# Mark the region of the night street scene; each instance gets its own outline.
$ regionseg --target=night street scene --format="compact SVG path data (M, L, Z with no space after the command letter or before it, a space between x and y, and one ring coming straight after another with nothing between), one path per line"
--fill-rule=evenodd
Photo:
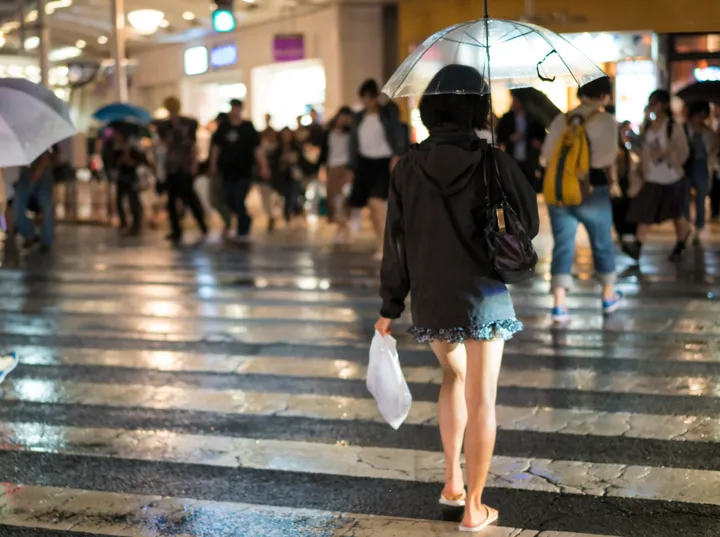
M720 2L506 0L0 0L0 537L448 537L467 533L490 537L720 537Z

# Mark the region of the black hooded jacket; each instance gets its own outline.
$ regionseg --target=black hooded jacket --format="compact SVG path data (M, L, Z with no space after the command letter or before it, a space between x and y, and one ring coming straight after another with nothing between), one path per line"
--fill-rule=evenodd
M505 288L488 261L487 266L480 266L467 252L456 235L442 199L447 196L458 222L473 243L478 245L477 253L483 256L484 223L479 221L484 213L484 201L485 187L476 183L483 178L483 160L487 151L494 151L500 168L502 189L528 234L533 237L538 233L539 221L536 194L513 159L498 149L490 148L471 131L450 126L434 129L427 140L414 148L400 160L393 172L390 188L384 255L381 272L382 317L396 319L403 313L408 292L412 294L412 314L414 324L425 328L438 329L466 326L472 323L515 317ZM500 194L491 184L490 195L494 201ZM502 294L504 302L493 298ZM487 311L495 307L504 311Z

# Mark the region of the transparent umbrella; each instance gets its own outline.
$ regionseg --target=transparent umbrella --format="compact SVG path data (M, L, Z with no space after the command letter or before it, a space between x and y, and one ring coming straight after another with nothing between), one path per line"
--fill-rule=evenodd
M606 75L598 66L567 40L550 30L529 23L487 18L487 7L485 18L452 26L432 35L410 54L383 88L383 92L391 98L416 97L428 94L459 93L471 93L484 94L490 92L490 83L503 80L504 86L510 89L535 86L538 82L552 82L578 87ZM455 80L435 80L432 87L427 86L442 68L453 63L475 68L489 83L476 88L457 87Z

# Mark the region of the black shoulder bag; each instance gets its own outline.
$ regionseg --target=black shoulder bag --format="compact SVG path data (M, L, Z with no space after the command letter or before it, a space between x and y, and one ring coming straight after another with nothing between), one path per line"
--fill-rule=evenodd
M484 200L483 214L484 238L484 248L487 258L483 258L477 251L478 245L474 245L464 234L451 206L449 198L442 196L444 206L453 228L464 249L477 264L484 268L492 268L502 282L509 284L521 283L533 277L538 259L531 240L524 229L516 213L509 204L500 180L500 168L492 148L487 148L482 157L483 164ZM494 177L501 198L499 202L491 202L489 175ZM473 179L477 181L477 167ZM486 267L488 260L491 267ZM479 188L475 190L479 193Z

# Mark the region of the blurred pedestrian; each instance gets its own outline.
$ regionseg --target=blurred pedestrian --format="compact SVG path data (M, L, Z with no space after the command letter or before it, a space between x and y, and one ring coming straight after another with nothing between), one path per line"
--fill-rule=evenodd
M212 144L213 137L211 137L210 157L208 160L206 173L209 177L210 185L210 197L212 206L221 218L223 225L223 236L228 239L231 235L232 212L225 196L223 180L220 174L211 172ZM215 127L213 131L213 136L229 119L228 113L219 113L215 120Z
M284 200L284 217L286 224L292 224L297 221L302 223L296 219L301 217L302 209L300 200L302 195L302 185L303 175L301 165L303 156L301 147L292 131L286 127L280 131L278 145L270 158L272 173L271 183Z
M630 205L629 220L637 222L637 247L640 252L646 240L651 226L670 220L674 222L676 234L676 244L669 256L670 261L676 262L680 261L690 235L689 224L686 216L688 189L684 166L690 154L688 139L683 127L674 120L670 106L670 94L665 90L657 90L649 96L648 112L649 117L643 128L641 158L642 165L641 170L644 181L642 188Z
M116 165L117 177L117 185L116 200L121 232L136 236L140 234L142 226L143 209L140 197L141 186L138 171L140 166L149 164L145 154L134 146L126 133L116 130L115 135L115 153L113 159ZM126 201L129 205L132 217L132 223L130 226L127 217L125 207Z
M435 76L451 79L478 93L425 95L420 102L420 117L430 133L429 138L400 160L391 179L388 206L388 224L385 236L385 252L381 272L382 310L375 329L382 335L389 334L392 321L403 314L407 294L412 294L412 334L419 343L429 343L442 368L442 382L439 400L439 422L445 460L445 484L439 499L441 504L465 508L461 531L479 531L498 520L498 512L482 502L493 453L497 428L495 407L498 380L505 342L521 329L507 287L497 276L490 262L482 267L455 232L456 228L466 229L469 236L482 236L485 224L475 220L475 214L484 209L484 195L476 206L478 184L483 184L483 161L488 151L493 151L503 171L497 179L510 204L531 238L537 234L539 223L536 195L515 162L506 155L479 140L474 129L483 129L489 106L489 95L479 95L484 85L482 75L471 67L450 64ZM463 441L467 479L466 495L461 459ZM478 242L478 256L482 257L482 245Z
M234 98L230 103L231 109L226 122L220 124L212 139L212 147L210 161L210 173L214 175L219 174L221 178L225 200L237 218L237 241L244 241L248 239L251 230L252 220L247 210L245 203L253 181L253 170L256 164L263 180L270 180L270 172L265 154L260 143L260 137L252 122L243 118L244 102Z
M527 179L536 191L541 191L542 182L538 179L537 174L540 167L539 162L542 145L546 134L545 127L531 115L527 111L523 103L513 91L511 109L500 120L496 128L497 142L519 165Z
M53 194L52 156L50 149L37 158L30 166L21 167L19 179L15 187L14 214L15 225L18 233L24 238L24 248L30 248L39 242L42 251L48 251L53 245L55 228ZM39 237L33 222L28 216L31 205L35 205L37 210L41 213L42 219Z
M382 259L383 242L391 171L407 146L401 125L397 106L381 103L378 83L371 79L362 84L358 93L364 109L356 115L351 131L349 168L353 173L353 185L349 200L350 207L358 213L364 206L369 206L373 225L377 240L376 259Z
M614 168L617 178L617 188L611 192L612 198L613 223L623 252L634 260L638 260L639 252L636 246L636 236L637 224L628 220L628 213L632 196L637 195L632 178L638 174L633 158L638 158L631 152L633 133L630 121L624 121L618 127L618 153Z
M542 150L543 159L549 163L563 142L566 134L575 122L580 122L584 126L590 152L590 167L588 181L590 194L578 205L547 204L554 242L551 269L552 278L551 283L554 299L552 318L556 324L567 324L570 320L570 312L566 303L568 290L572 283L572 268L575 256L577 227L580 223L584 226L589 236L596 274L602 285L602 308L605 315L612 313L619 307L622 297L615 289L616 273L615 254L612 233L612 209L610 195L611 169L617 159L618 128L614 118L602 110L612 92L609 78L601 78L580 87L577 94L581 105L566 115L558 115L552 122ZM556 181L562 181L562 173L558 173Z
M164 154L166 187L168 196L168 209L171 225L171 233L169 237L174 243L179 243L182 238L182 230L179 212L179 201L191 211L203 235L207 234L208 230L205 220L204 210L194 187L194 179L197 173L197 133L198 125L197 121L180 115L181 107L180 101L174 97L166 99L164 105L170 118L158 124L158 135L165 148Z
M330 128L326 133L319 160L319 165L325 168L329 220L337 224L336 242L345 243L349 241L350 237L348 222L349 215L348 198L352 183L352 176L348 169L350 154L350 132L354 115L351 109L346 106L341 108L330 124Z
M694 190L694 207L695 211L694 228L694 241L697 245L705 238L706 210L706 203L712 178L712 174L717 164L718 146L717 134L706 124L711 113L709 102L697 101L689 105L687 113L687 120L684 127L689 142L690 154L684 168L687 181L688 192L686 202L685 216L690 223L691 217L692 194Z

